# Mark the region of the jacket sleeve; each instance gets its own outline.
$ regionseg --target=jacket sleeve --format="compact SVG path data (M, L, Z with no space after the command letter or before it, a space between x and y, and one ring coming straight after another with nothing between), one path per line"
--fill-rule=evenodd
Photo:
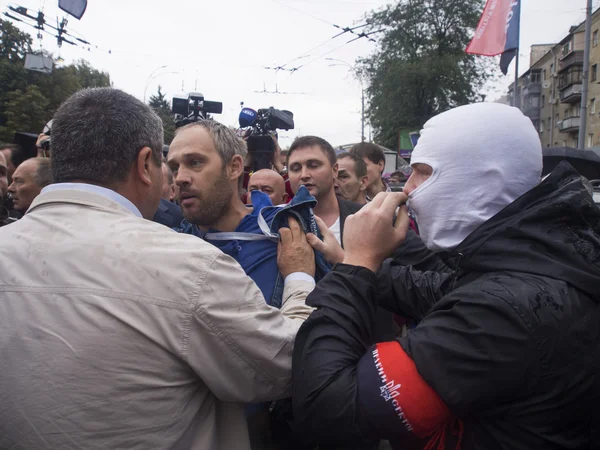
M325 444L330 443L353 442L366 440L360 429L357 405L356 365L372 343L373 339L376 305L373 301L375 294L375 275L369 269L339 264L318 283L306 302L317 308L301 328L296 339L293 361L293 401L294 423L298 436L304 436L313 443Z
M293 367L294 388L293 395L295 425L299 436L308 436L311 444L328 444L348 446L357 442L370 442L382 438L394 440L406 448L417 440L425 439L444 424L450 414L442 400L420 376L413 362L396 340L371 346L375 316L375 294L376 280L373 273L364 268L338 265L316 287L308 301L318 308L299 330L294 352Z
M234 402L255 402L275 400L291 395L291 363L294 340L299 327L313 310L305 304L306 295L312 290L313 284L301 281L291 281L284 287L284 303L281 310L268 306L261 292L236 261L224 254L219 254L198 283L199 287L192 301L195 308L188 323L183 325L188 331L184 339L183 354L187 356L190 365L220 400Z
M525 395L534 384L539 373L540 363L536 340L514 303L516 298L529 295L515 287L515 280L507 276L496 279L481 278L453 291L443 298L416 328L400 339L400 344L413 361L422 377L434 389L453 412L460 417L466 414L472 414L505 402L509 399Z
M393 258L385 260L377 275L378 280L377 299L380 306L394 313L420 321L436 302L452 288L454 277L454 271L447 266L439 256L427 249L420 238L410 230L405 241L396 251Z

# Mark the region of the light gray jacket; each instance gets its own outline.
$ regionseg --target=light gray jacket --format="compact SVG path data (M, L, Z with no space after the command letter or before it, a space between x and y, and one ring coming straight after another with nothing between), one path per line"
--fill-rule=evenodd
M267 306L260 291L234 260L195 236L176 233L161 225L137 217L121 205L99 194L74 190L59 190L39 195L24 218L14 224L0 228L0 449L196 449L249 449L248 434L242 403L281 399L291 394L291 361L294 338L299 327L312 311L304 302L313 285L304 281L287 282L281 311Z

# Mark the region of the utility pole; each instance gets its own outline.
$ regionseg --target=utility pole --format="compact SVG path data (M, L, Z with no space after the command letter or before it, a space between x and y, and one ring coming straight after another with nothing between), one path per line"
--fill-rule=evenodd
M580 115L580 125L578 139L578 148L582 150L585 149L585 143L587 127L587 109L589 82L590 43L592 23L592 0L587 0L585 31L584 58L584 63L582 77L582 91Z
M361 142L365 142L365 93L363 79L361 74L354 65L342 60L334 58L325 58L326 60L331 61L336 61L342 63L348 67L354 74L360 83L361 89ZM336 66L340 64L332 64L329 66Z
M364 88L362 87L362 83L361 81L362 97L362 101L361 122L361 142L365 142L365 103Z

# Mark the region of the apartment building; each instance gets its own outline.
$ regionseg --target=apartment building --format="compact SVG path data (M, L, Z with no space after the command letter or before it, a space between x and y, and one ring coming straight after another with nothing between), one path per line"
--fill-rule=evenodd
M578 147L578 136L581 123L585 119L587 124L586 148L600 146L600 47L599 43L600 23L600 8L594 12L592 20L592 36L590 60L590 71L588 89L588 112L585 118L580 117L582 90L583 57L585 40L585 23L572 27L567 36L558 43L531 46L530 68L519 79L519 88L521 111L531 119L539 133L543 147L556 147L561 146ZM514 94L514 82L508 90L511 101Z

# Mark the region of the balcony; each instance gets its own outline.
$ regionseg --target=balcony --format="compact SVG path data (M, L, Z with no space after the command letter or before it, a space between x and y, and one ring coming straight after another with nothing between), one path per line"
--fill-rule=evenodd
M573 51L568 54L561 59L559 63L559 72L565 70L574 65L583 66L584 57L582 49L577 51Z
M561 121L559 124L559 131L562 132L571 132L579 130L580 124L580 117L571 117Z
M541 115L540 112L540 108L539 106L535 107L531 106L525 106L523 109L523 114L528 117L533 121L535 121L539 120Z
M541 93L542 88L541 83L528 83L523 89L523 96L526 97L533 95L540 95Z
M560 99L562 103L577 103L581 100L582 84L578 83L579 84L571 84L566 87L560 91Z

